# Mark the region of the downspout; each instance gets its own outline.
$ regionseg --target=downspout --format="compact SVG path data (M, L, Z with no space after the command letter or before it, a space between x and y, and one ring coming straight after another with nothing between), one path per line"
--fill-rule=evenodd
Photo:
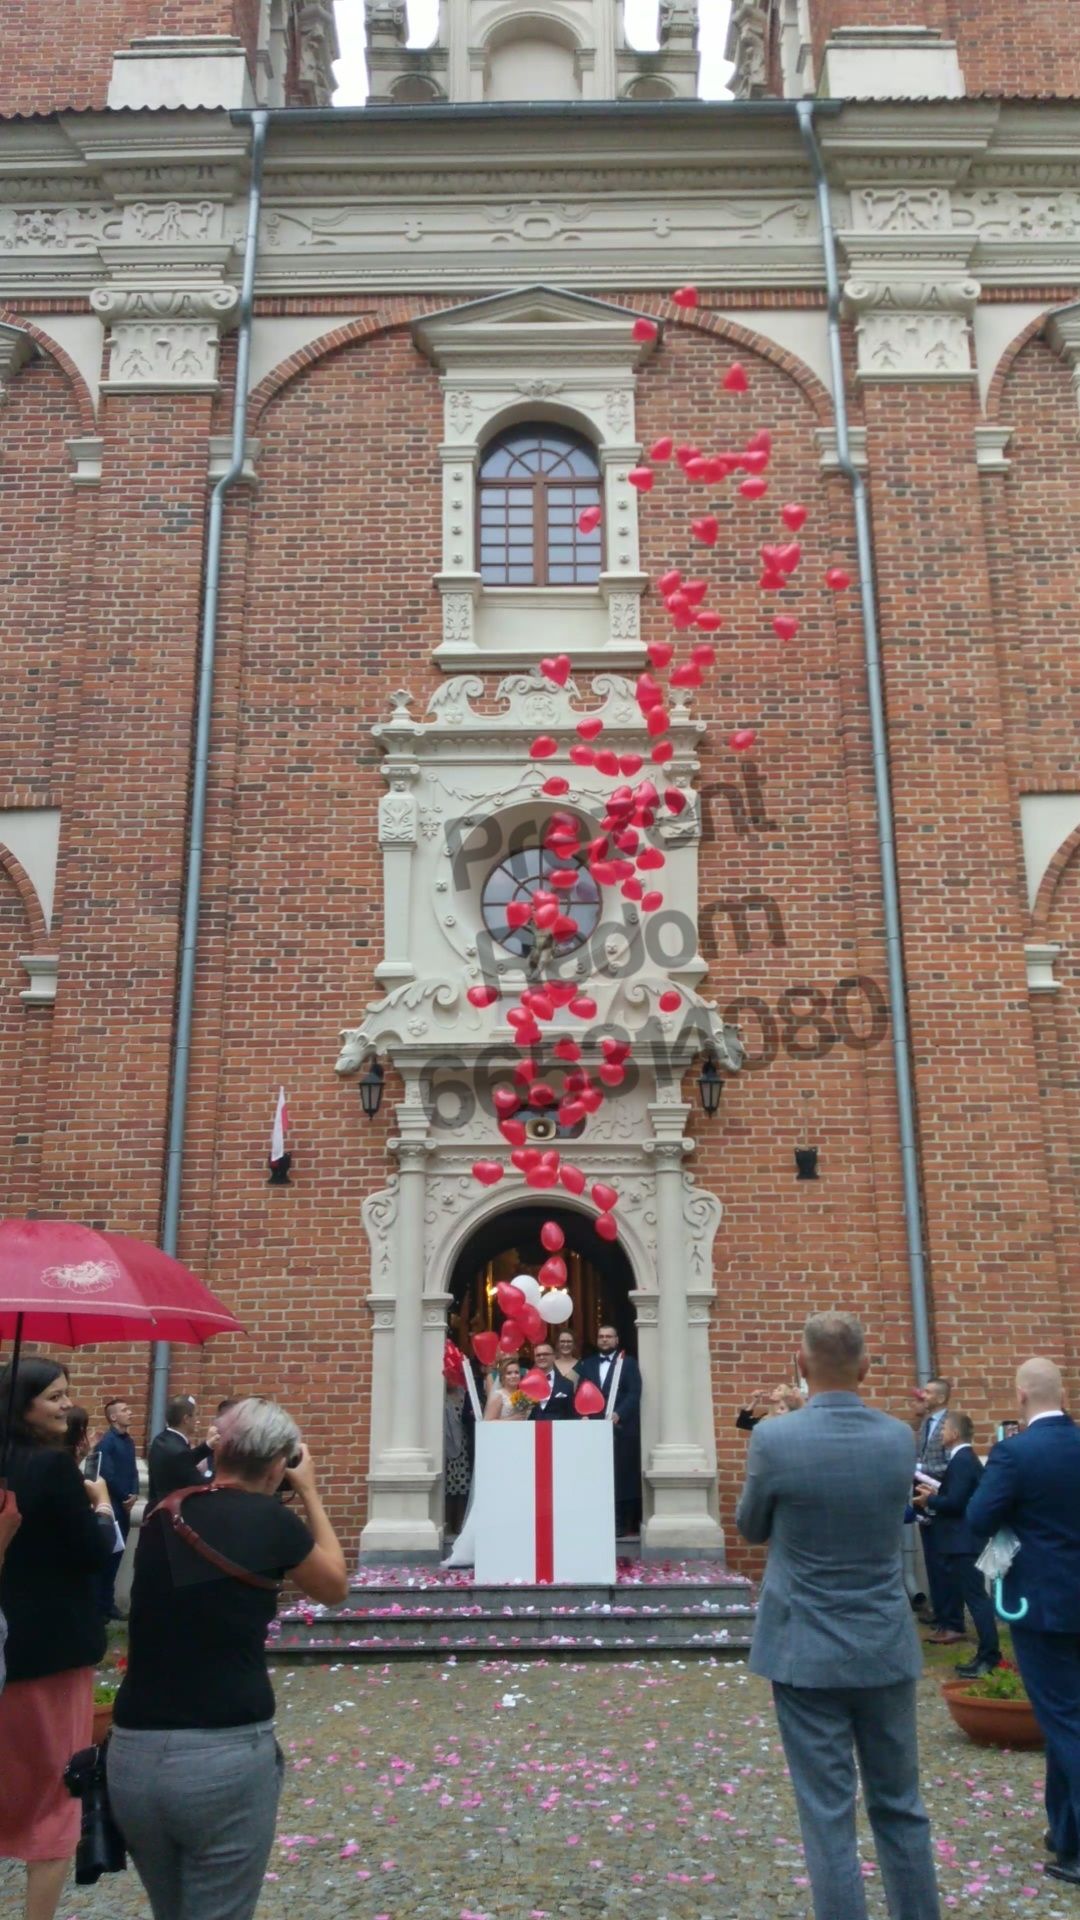
M933 1376L907 1006L907 992L895 850L895 831L876 599L874 553L865 483L851 458L840 328L840 283L828 181L814 123L814 102L806 99L795 102L800 131L813 173L821 228L828 303L828 340L833 387L838 464L849 483L853 501L871 734L879 852L884 910L887 971L900 1137L903 1198L917 1377L921 1384Z
M264 158L269 116L264 109L251 113L252 130L250 178L239 317L230 463L214 488L210 502L201 627L201 643L183 932L170 1105L165 1194L161 1236L162 1250L174 1256L177 1250L182 1186L201 891L225 498L241 475L244 464L253 310ZM150 1437L164 1429L170 1366L170 1343L160 1342L154 1345L150 1413Z

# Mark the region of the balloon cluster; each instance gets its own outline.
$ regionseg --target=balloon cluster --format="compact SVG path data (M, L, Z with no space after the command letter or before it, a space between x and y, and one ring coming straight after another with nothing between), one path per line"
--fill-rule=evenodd
M714 636L725 622L708 604L709 582L671 565L655 582L675 635L687 634L686 653L677 658L677 638L653 638L645 648L649 668L639 675L634 690L656 777L644 772L645 756L599 744L605 723L598 715L580 718L568 759L612 782L598 833L583 843L581 821L570 810L553 809L545 823L543 880L528 900L509 902L506 920L515 931L530 925L552 953L579 930L565 907L584 866L599 890L615 887L644 914L656 913L665 898L655 878L665 866L665 853L649 837L661 815L680 815L691 802L681 786L655 784L676 752L670 735L672 695L701 687L718 654ZM528 1145L527 1116L549 1110L562 1128L572 1129L598 1109L607 1093L622 1084L631 1043L602 1038L595 1076L582 1064L582 1047L570 1035L558 1038L551 1052L564 1071L561 1092L542 1073L533 1051L544 1043L543 1028L561 1012L586 1022L597 1017L597 1002L572 983L546 978L524 989L506 1015L518 1047L530 1055L513 1069L514 1087L495 1091L499 1130L511 1148L509 1159L531 1188L582 1195L588 1183L583 1169L563 1160L560 1148ZM652 443L646 462L631 470L626 481L641 496L653 494L660 470L712 491L732 480L741 499L759 502L768 494L773 435L764 428L751 434L739 448L708 453L667 433ZM550 1253L535 1282L527 1275L498 1290L510 1337L518 1351L531 1323L557 1325L571 1313L561 1249L562 1230L549 1220L543 1230ZM798 535L809 517L805 505L792 501L780 508L785 537L759 545L761 593L780 594L789 588L804 558ZM617 1190L602 1181L589 1188L597 1210L593 1228L603 1240L617 1240ZM711 549L720 538L721 518L711 511L689 518L689 539ZM573 667L569 654L542 658L540 670L551 683L565 689ZM751 389L746 369L738 361L727 368L720 383L725 393L742 396ZM559 754L557 738L540 733L529 746L530 759L543 763ZM738 726L726 742L735 754L753 749L759 734L754 726ZM800 623L793 614L776 613L771 628L783 643L795 639ZM472 1174L490 1187L505 1176L502 1161L476 1161ZM571 791L568 778L552 773L540 787L545 797L558 802ZM501 998L498 988L478 984L467 991L472 1005L485 1008ZM635 342L657 340L659 325L640 315L630 327ZM830 566L823 579L829 591L844 592L852 582L843 567ZM673 305L687 312L700 304L697 288L685 285L672 294ZM596 531L603 511L591 505L577 519L583 535ZM661 1011L676 1012L683 996L671 988L658 998ZM531 1286L556 1290L531 1301Z

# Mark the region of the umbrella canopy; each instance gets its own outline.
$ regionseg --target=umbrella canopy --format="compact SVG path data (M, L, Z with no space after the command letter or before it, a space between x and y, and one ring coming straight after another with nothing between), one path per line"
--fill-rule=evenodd
M152 1246L125 1236L100 1233L76 1223L51 1219L29 1220L12 1219L0 1222L0 1338L41 1341L74 1348L98 1343L146 1339L200 1345L221 1332L244 1332L242 1325L186 1266Z

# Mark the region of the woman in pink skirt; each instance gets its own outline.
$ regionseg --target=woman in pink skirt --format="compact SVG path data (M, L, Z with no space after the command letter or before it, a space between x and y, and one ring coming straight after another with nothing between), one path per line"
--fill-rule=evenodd
M92 1742L93 1669L105 1651L105 1626L95 1598L95 1579L112 1554L116 1526L105 1483L85 1481L64 1443L71 1400L67 1374L57 1362L26 1357L20 1361L11 1408L7 1477L23 1519L0 1569L0 1607L7 1620L7 1679L0 1701L0 1857L24 1861L27 1867L26 1920L53 1920L79 1837L81 1807L64 1786L63 1773L72 1755ZM0 1375L0 1422L7 1422L11 1383L10 1368Z

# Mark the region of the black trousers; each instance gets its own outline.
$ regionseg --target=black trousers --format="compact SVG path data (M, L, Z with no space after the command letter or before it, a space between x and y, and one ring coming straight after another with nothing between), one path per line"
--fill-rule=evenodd
M942 1559L950 1590L950 1625L953 1618L957 1619L962 1630L964 1606L970 1614L978 1635L977 1658L981 1660L996 1660L1000 1653L996 1613L982 1575L976 1565L976 1555L946 1554Z

